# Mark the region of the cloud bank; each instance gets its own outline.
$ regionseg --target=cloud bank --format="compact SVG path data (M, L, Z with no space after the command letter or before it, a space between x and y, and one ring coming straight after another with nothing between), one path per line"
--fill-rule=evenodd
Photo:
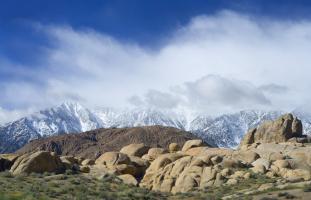
M217 114L245 109L256 109L291 110L309 101L311 97L309 93L311 82L309 77L311 60L309 55L311 51L311 21L287 21L268 19L256 19L252 17L229 11L223 11L215 15L194 17L187 25L176 30L169 38L165 40L160 48L152 49L143 47L133 43L119 41L111 36L92 30L77 30L69 26L46 26L40 25L36 26L40 34L45 34L48 40L52 45L44 47L41 57L42 61L34 67L20 66L11 61L1 62L0 74L6 73L10 77L17 77L0 82L1 91L0 106L9 109L32 109L46 107L60 103L66 100L72 100L79 101L90 107L101 106L123 107L128 106L150 106L163 109L174 109L183 108L213 114Z

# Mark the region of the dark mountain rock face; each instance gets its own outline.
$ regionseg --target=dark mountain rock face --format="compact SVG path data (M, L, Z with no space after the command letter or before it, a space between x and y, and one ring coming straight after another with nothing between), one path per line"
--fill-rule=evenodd
M168 148L170 143L176 143L181 146L188 140L196 139L197 137L188 132L176 128L159 126L147 126L143 127L125 128L120 128L98 129L78 134L69 134L37 139L32 141L17 151L17 153L26 153L38 151L38 150L51 151L55 152L60 155L71 155L89 158L95 158L105 152L112 151L119 151L124 146L134 143L143 143L148 146L153 147L159 147Z

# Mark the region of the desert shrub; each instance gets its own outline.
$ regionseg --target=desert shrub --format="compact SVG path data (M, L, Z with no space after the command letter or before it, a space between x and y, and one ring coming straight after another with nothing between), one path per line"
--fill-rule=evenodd
M304 192L311 192L311 184L307 184L309 185L305 185L303 189Z
M14 176L7 170L5 171L0 173L0 176L6 178L13 178Z

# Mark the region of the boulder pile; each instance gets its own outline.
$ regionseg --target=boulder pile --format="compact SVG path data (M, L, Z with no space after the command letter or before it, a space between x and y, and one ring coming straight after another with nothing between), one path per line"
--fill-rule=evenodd
M213 148L206 146L202 140L188 140L181 146L175 143L170 144L167 149L163 148L151 148L142 143L136 144L130 144L124 147L119 151L107 152L99 156L96 160L79 158L71 156L59 156L54 153L45 151L41 151L31 154L26 154L19 156L14 156L10 159L4 156L0 157L0 170L10 169L13 175L24 173L37 173L50 172L61 173L69 169L79 171L98 178L105 176L105 174L113 174L119 177L124 183L146 188L152 190L176 193L221 186L226 185L234 185L247 179L251 179L256 174L261 174L272 179L278 178L286 182L298 182L311 180L311 146L307 142L308 138L302 135L302 128L301 121L290 114L287 114L274 121L266 122L258 127L249 131L245 136L238 149Z
M292 114L286 114L274 121L267 121L258 127L250 130L249 131L245 136L241 142L240 144L241 146L256 143L285 142L291 139L292 140L296 138L305 138L305 136L303 136L303 129L301 121L295 117L294 118Z

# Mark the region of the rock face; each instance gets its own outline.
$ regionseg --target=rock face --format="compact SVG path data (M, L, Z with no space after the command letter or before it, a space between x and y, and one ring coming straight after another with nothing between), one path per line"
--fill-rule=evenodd
M125 174L123 175L119 175L118 178L120 178L123 182L124 183L130 185L138 186L136 185L138 185L138 181L133 176L129 174Z
M249 131L244 137L240 145L241 146L256 143L284 142L294 137L300 137L304 136L302 134L303 130L302 128L302 124L300 120L296 118L294 118L292 114L286 114L274 121L269 121L265 122L261 125L259 127L249 130Z
M143 143L139 143L141 144L131 144L124 147L120 150L120 152L126 154L130 156L136 156L140 157L147 153L150 148L150 147L145 146Z
M187 141L184 145L182 149L183 152L184 150L184 152L194 147L199 147L203 145L203 141L201 140L191 140Z
M64 171L65 170L65 166L64 165L58 156L52 153L44 151L40 151L33 154L23 154L25 155L19 157L14 163L10 170L11 173L15 175L24 173L28 174L34 172L34 173L53 172L59 173Z
M244 178L245 173L241 171L239 177L232 175L246 167L241 160L235 159L233 156L233 151L231 150L216 149L200 147L187 148L189 143L195 143L195 141L189 141L184 147L188 151L197 149L199 153L192 154L192 156L182 152L178 153L171 153L162 155L152 162L140 183L140 186L157 191L177 193L180 192L188 192L194 189L204 189L210 187L216 187L225 184L237 184L239 180Z
M98 158L95 162L95 167L101 169L110 173L113 173L118 175L127 174L133 175L133 176L138 178L142 176L149 165L148 161L138 157L134 156L129 156L126 154L118 152L106 152Z

